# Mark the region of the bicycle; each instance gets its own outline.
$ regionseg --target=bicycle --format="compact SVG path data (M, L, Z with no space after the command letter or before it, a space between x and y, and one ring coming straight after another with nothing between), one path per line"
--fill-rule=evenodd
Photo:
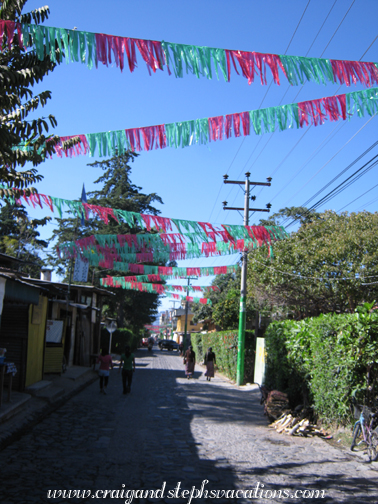
M378 456L378 433L373 428L374 419L377 417L377 413L373 413L368 407L358 405L355 400L351 402L353 403L356 419L359 413L359 418L356 422L353 429L353 438L351 446L351 452L355 446L359 446L361 443L365 443L367 447L367 452L370 462L377 460ZM363 439L357 443L357 440L361 435L362 433ZM370 422L368 421L370 416Z

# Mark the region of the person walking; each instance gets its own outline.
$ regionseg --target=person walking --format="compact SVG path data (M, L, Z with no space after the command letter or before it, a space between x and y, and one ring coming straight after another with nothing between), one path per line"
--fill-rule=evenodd
M125 353L121 355L120 368L120 372L122 367L122 374L123 394L131 393L131 388L133 373L135 370L135 358L129 346L126 346ZM123 368L122 366L123 362Z
M208 381L212 381L211 380L214 376L214 366L216 363L216 356L211 347L209 347L208 350L205 355L205 360L206 368L205 377L206 375Z
M107 394L107 388L109 377L109 367L113 368L112 358L107 351L108 350L103 349L101 355L99 355L97 359L97 363L100 363L99 372L98 372L100 380L100 393Z
M185 369L185 373L188 379L192 378L194 373L196 358L195 352L193 351L192 346L189 346L186 352L185 353L184 359Z

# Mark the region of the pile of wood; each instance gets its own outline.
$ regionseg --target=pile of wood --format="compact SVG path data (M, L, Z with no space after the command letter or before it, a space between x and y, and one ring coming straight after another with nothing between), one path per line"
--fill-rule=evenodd
M289 402L287 394L274 390L269 392L265 402L264 412L268 417L270 421L275 420L281 417L286 412L290 411Z
M290 414L284 414L278 419L269 426L275 429L279 433L285 433L289 435L294 436L293 435L306 437L309 436L319 436L323 438L329 438L326 432L322 429L318 429L316 425L310 423L309 419L298 417L296 417L289 413Z

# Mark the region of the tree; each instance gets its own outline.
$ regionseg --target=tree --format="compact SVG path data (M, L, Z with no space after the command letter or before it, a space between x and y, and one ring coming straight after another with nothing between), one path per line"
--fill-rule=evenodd
M58 123L52 114L48 118L28 119L29 115L39 108L44 106L51 97L51 91L46 91L34 96L30 88L47 76L62 60L63 54L56 43L55 63L47 52L43 60L38 59L35 52L26 50L19 45L19 36L16 29L13 40L9 47L5 38L0 56L0 182L6 186L0 188L0 197L15 195L20 189L35 192L34 188L29 186L40 181L42 177L35 168L23 171L18 171L17 167L24 167L26 163L31 162L34 167L39 165L44 160L46 156L54 152L54 145L59 141L59 137L53 136L47 137L49 125L54 128ZM22 23L30 23L34 21L37 25L47 19L49 14L49 7L43 7L26 14L20 14L27 0L3 0L0 5L0 19ZM63 144L64 149L76 144L80 139L74 139ZM6 26L5 33L9 35Z
M101 184L101 188L88 194L88 203L123 210L156 215L160 213L152 204L156 202L163 203L161 199L156 193L144 194L141 187L132 184L130 179L131 169L130 164L138 155L131 152L126 153L100 162L97 161L88 165L97 168L101 168L104 172L94 183ZM148 324L152 322L156 314L159 303L157 294L119 289L114 289L115 296L110 297L105 311L107 315L117 318L118 327L127 327L136 331L142 328L144 324ZM59 228L53 231L52 240L56 245L82 237L89 236L93 234L133 234L142 231L137 228L131 228L127 223L118 223L111 219L108 225L98 219L87 220L83 226L77 218L59 219ZM50 257L50 261L57 270L58 274L65 275L67 280L71 261L59 259L55 257ZM95 283L99 285L99 277L104 275L104 270L93 268L92 273L95 279ZM120 276L120 272L107 270L105 275Z
M212 283L213 286L217 286L220 290L206 292L205 297L211 299L213 305L193 305L192 309L194 313L194 322L201 320L212 322L223 330L234 329L238 328L239 321L240 299L240 276L241 270L239 269L237 274L217 275ZM254 314L254 306L252 297L248 297L247 304L247 321L251 321Z
M315 215L314 220L302 224L298 230L287 239L274 243L274 258L269 258L266 249L255 250L249 254L248 281L248 291L261 303L267 303L297 318L332 312L353 312L357 305L378 299L378 236L376 232L378 224L378 214L365 212L348 214L347 212L340 214L330 211Z
M278 225L283 225L284 222L287 222L293 219L294 220L301 224L310 223L320 215L313 209L308 209L304 207L285 207L284 209L280 209L279 212L273 214L267 219L260 219L259 225L267 226Z
M35 277L39 277L39 272L44 263L38 254L38 250L42 250L47 246L47 242L39 238L40 234L37 228L46 225L52 217L46 217L42 219L29 219L26 211L24 207L8 203L0 209L0 252L17 258L26 262L22 267L23 273Z

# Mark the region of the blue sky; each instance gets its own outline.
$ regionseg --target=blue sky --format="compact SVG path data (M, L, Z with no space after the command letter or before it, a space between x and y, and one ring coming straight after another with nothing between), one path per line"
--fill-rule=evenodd
M256 1L194 0L187 2L176 0L152 0L64 1L52 0L48 4L52 13L45 25L138 38L268 53L352 60L378 61L378 39L371 45L377 34L378 1L374 0L274 0ZM243 193L235 187L223 185L223 175L228 173L231 179L244 179L244 173L250 170L252 180L262 181L273 176L272 187L254 191L257 196L256 206L263 208L271 201L273 213L285 206L300 206L365 150L377 140L378 120L354 116L349 122L329 123L321 126L245 138L233 138L205 146L194 146L183 149L165 149L142 153L133 165L132 181L143 188L145 193L155 192L162 197L165 205L158 205L162 216L216 223L241 224L242 220L238 212L223 212L221 201L226 200L232 205L243 206ZM246 79L233 72L229 83L186 75L181 79L169 76L166 70L150 76L142 59L138 57L138 68L132 73L112 66L89 70L84 64L61 64L35 91L52 90L52 99L43 111L43 115L54 114L59 124L54 133L62 136L146 126L213 116L324 97L365 88L361 85L351 86L305 84L290 88L283 78L281 86L262 86L258 79L249 86ZM99 177L99 171L86 165L98 158L80 157L70 159L53 158L37 168L45 178L38 186L38 192L67 199L79 199L83 182L88 192L95 188L93 181ZM375 189L352 204L349 203L377 183L376 167L364 177L320 209L359 211L365 209L373 213L377 208L377 202L367 205L378 196ZM227 264L236 259L223 257L182 262L182 266L206 266ZM49 236L57 223L53 222L43 230L43 237ZM359 167L378 152L376 148L354 167ZM30 0L24 10L40 7L42 3ZM265 214L256 214L251 218L254 224ZM41 217L46 212L32 211L31 215ZM173 305L165 300L162 308Z

